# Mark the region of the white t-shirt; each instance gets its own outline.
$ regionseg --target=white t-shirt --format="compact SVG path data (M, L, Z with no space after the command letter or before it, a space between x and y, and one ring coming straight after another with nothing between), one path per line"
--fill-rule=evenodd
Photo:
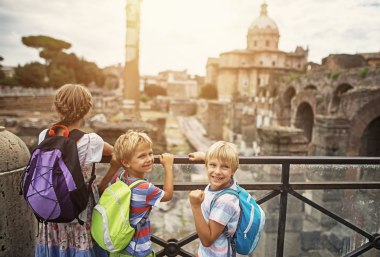
M99 162L101 160L103 151L104 143L103 139L98 135L95 133L87 133L89 134L85 134L82 138L78 140L77 144L79 159L82 166L83 164L87 166L95 162ZM38 143L39 144L42 142L46 135L47 129L45 129L39 134L39 138ZM85 161L85 163L82 162ZM87 157L86 155L87 152Z
M239 200L236 196L229 194L224 194L217 199L214 204L212 210L210 209L211 203L216 194L222 190L215 191L210 188L210 184L204 189L205 197L201 205L202 214L208 224L210 219L215 221L225 226L227 225L229 234L234 234L237 228L240 212ZM201 243L198 249L198 257L223 257L227 256L228 248L228 241L223 232L215 241L210 247L204 247ZM236 190L236 182L234 181L230 188Z

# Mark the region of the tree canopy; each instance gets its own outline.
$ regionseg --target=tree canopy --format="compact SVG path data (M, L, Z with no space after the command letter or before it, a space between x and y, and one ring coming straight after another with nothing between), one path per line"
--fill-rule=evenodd
M1 68L2 68L2 66L0 63L0 80L4 79L5 78L5 74ZM2 62L4 60L2 56L0 56L0 62Z
M21 39L23 44L29 47L38 49L40 57L46 60L46 65L33 63L28 64L23 67L19 66L16 73L16 77L19 83L26 86L41 87L49 86L54 87L58 87L66 83L79 83L87 85L93 83L99 86L103 86L105 78L105 76L102 71L94 62L89 62L82 58L78 58L74 53L67 53L63 51L70 48L71 44L65 41L42 35L36 36L26 36ZM28 72L38 76L35 78L27 75ZM44 69L44 78L41 80L42 69Z
M15 77L18 82L22 85L26 86L27 87L32 87L36 88L45 87L46 85L45 79L46 77L46 70L44 65L38 62L33 62L22 66L18 66L15 70Z
M71 46L71 44L62 40L57 39L47 36L41 35L37 35L39 36L30 36L22 37L22 43L27 46L30 47L36 48L40 48L58 51L62 51L64 49L69 49Z

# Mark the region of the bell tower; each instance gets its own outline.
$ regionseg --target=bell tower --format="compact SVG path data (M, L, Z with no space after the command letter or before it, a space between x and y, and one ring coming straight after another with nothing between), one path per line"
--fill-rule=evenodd
M139 89L139 47L140 25L140 10L141 0L127 0L126 7L126 48L124 80L124 99L129 108L133 108L134 115L139 115L140 90Z

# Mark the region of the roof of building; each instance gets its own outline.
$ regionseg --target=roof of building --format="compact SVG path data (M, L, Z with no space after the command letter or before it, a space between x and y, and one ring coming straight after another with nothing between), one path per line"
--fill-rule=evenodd
M261 9L260 16L253 21L249 28L249 31L257 31L264 32L266 31L271 32L275 32L279 34L279 31L277 25L274 20L269 17L268 14L267 9L267 5L265 2L261 5Z

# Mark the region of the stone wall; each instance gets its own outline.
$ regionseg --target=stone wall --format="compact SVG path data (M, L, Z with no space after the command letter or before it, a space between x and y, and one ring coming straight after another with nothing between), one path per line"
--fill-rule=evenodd
M129 130L129 129L146 132L153 141L153 151L156 153L161 153L166 151L166 138L165 134L166 118L158 118L147 121L128 121L112 122L108 121L107 123L100 122L96 122L91 125L91 127L97 134L103 138L103 140L113 145L119 136L123 134Z
M0 99L0 110L22 110L47 112L52 110L53 96L40 95L36 96L31 95L27 96L1 96Z
M327 116L318 116L315 118L315 122L312 141L314 149L311 155L320 156L342 156L346 155L347 145L349 133L348 132L350 128L348 120L343 118Z
M308 154L308 142L301 130L293 128L275 127L259 128L258 133L260 140L261 151L260 154L266 156L304 156ZM299 243L302 237L303 226L305 218L304 210L304 204L300 201L288 197L286 205L286 228L284 256L301 256L302 249ZM260 257L269 256L276 256L276 249L275 247L277 239L278 227L280 204L277 200L273 199L267 202L262 206L266 214L266 223L260 240L262 243L258 246L254 256ZM263 175L262 182L267 182L271 183L281 181L282 171L280 166L276 165L265 165L263 168ZM296 182L305 181L305 175L302 169L298 169L295 165L290 171L291 182Z
M312 128L303 128L307 131L312 132L312 141L310 146L316 150L311 152L314 155L327 155L331 156L358 155L360 146L360 139L364 130L376 117L380 117L379 101L380 97L380 74L379 70L373 67L361 66L363 67L346 69L341 65L339 70L333 69L330 64L325 63L323 67L318 71L309 72L301 76L290 76L283 79L279 86L279 94L276 103L277 107L275 117L285 117L283 110L288 108L289 102L291 116L289 121L280 124L291 124L296 127L302 128L302 124L311 124ZM306 104L310 107L313 115L312 120L306 120L306 117L302 117L302 111ZM288 92L295 92L289 100L287 97Z
M341 54L332 54L327 57L322 59L322 65L327 69L331 70L346 69L353 68L362 67L366 65L366 61L363 56L359 55Z
M170 113L174 116L190 116L195 114L196 112L196 107L197 107L195 102L183 101L171 101L170 104L169 109Z
M22 195L20 195L20 186L21 176L30 156L29 152L24 142L19 138L13 134L5 130L4 127L0 127L0 149L1 153L0 158L0 243L0 256L25 257L30 257L34 256L34 247L36 235L36 220L26 203Z

